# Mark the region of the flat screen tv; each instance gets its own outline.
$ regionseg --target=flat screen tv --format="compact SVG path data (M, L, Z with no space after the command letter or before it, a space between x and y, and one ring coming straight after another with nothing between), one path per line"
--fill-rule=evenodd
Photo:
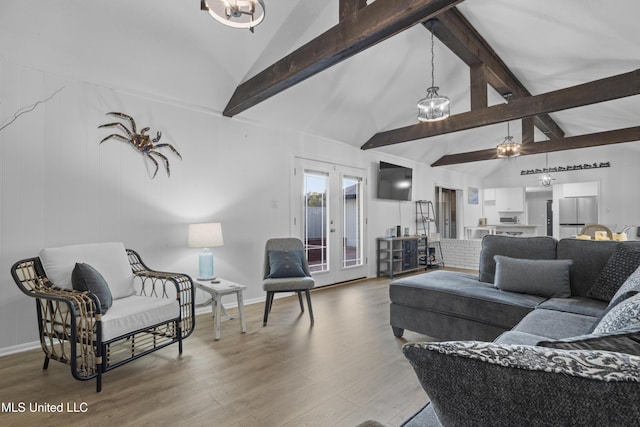
M377 189L377 197L380 199L386 199L406 201L411 201L412 179L412 170L413 169L380 161L379 163Z

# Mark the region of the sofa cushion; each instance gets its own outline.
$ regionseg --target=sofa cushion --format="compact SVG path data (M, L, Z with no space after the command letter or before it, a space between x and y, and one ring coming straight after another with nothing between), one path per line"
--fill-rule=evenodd
M96 295L100 303L102 315L112 306L112 296L108 286L102 275L90 265L83 263L77 263L72 272L72 285L73 289L81 291L88 291Z
M605 301L610 301L618 290L626 280L640 265L640 247L634 247L627 245L619 244L596 279L593 285L587 294L588 296Z
M573 259L573 264L570 272L571 280L571 295L585 297L587 293L606 264L619 242L571 239L563 239L558 242L557 253L557 259ZM628 242L624 244L631 244L634 242Z
M496 264L494 258L495 255L502 255L514 258L529 259L556 259L556 240L551 237L545 236L524 238L516 237L492 235L485 235L482 240L482 246L479 263L479 281L494 284Z
M537 305L545 299L541 297L517 293L501 291L490 284L478 282L476 275L451 271L440 270L396 280L389 285L389 293L391 302L396 304L434 312L446 316L468 319L509 330Z
M568 298L551 298L543 302L536 307L537 308L580 314L588 316L597 317L601 315L607 307L607 303L600 300L593 299L588 297L572 296Z
M530 345L535 345L539 342L547 339L546 337L529 333L511 330L512 331L506 331L496 338L493 342L499 344L507 344Z
M602 319L593 330L593 333L600 334L614 332L633 325L636 324L640 324L640 294L634 294L634 295L621 302L609 310L609 311Z
M537 343L538 346L572 350L599 350L619 352L636 355L640 356L640 324L635 324L612 333L604 334L591 334L578 336L560 340L548 341L544 340Z
M47 248L40 251L39 256L47 276L53 285L67 289L72 289L72 272L77 262L86 263L95 268L104 278L108 285L114 300L133 295L135 291L133 284L134 275L130 266L124 245L120 242L83 244L52 248Z
M548 338L557 339L586 334L591 328L595 320L595 317L578 314L538 308L531 312L516 325L512 330L543 336Z
M495 277L495 286L501 290L548 297L562 298L570 296L569 268L573 264L573 260L537 260L513 258L501 255L495 255L496 266Z
M106 314L102 316L102 337L103 341L108 341L134 331L150 327L179 317L179 303L176 299L160 298L133 295L128 297L118 299L114 301L112 306Z
M292 250L288 251L270 250L268 253L270 269L270 273L266 278L302 277L306 276L302 264L302 260L304 255L303 250Z

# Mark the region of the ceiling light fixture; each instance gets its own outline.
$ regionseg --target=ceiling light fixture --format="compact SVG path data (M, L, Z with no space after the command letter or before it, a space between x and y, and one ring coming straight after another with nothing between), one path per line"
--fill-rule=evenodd
M510 123L511 122L507 121L508 134L505 138L502 143L498 144L497 149L497 158L512 157L516 157L520 155L521 143L515 142L510 134ZM502 95L507 102L512 95L512 93L508 92Z
M265 16L265 6L263 0L201 0L201 10L206 11L215 19L225 25L235 28L248 29L253 33L254 27L260 24L263 20Z
M512 136L510 134L509 122L507 122L508 128L508 134L505 138L502 143L498 144L497 149L497 157L501 158L508 157L516 157L520 155L520 149L522 144L514 141Z
M543 173L538 179L538 180L543 187L547 187L551 186L552 182L552 181L556 179L552 177L549 172L548 163L548 153L545 153L545 170L544 168Z
M436 121L446 119L450 114L450 100L448 97L438 94L439 87L436 87L434 81L434 36L433 21L430 22L431 40L431 87L428 88L426 97L418 101L417 107L418 109L418 120L421 122Z

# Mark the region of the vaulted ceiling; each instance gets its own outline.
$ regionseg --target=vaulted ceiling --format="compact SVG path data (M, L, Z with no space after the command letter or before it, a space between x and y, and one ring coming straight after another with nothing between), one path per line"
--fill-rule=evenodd
M584 84L597 80L628 73L619 86L624 94L628 85L637 95L640 82L637 70L640 65L640 40L633 35L633 20L620 16L640 8L630 2L615 5L621 8L613 12L596 3L563 2L559 5L546 2L482 1L468 0L458 5L459 15L448 10L441 15L444 25L451 25L451 17L459 16L473 27L512 73L524 91L534 95L563 92L564 88L576 86L582 90L563 93L566 102L545 118L553 130L546 135L536 128L532 139L537 142L567 136L560 144L536 144L524 151L531 154L559 150L562 143L586 147L600 143L635 141L640 138L640 122L637 108L640 104L638 95L624 98L595 104L594 91L604 87L604 83ZM319 115L318 123L330 137L367 148L375 148L434 164L448 164L460 161L458 153L472 152L479 158L490 158L489 154L505 135L504 124L466 130L461 132L422 139L415 136L443 133L427 131L415 122L415 102L421 95L420 90L409 100L407 81L415 81L421 77L428 86L428 34L423 27L418 25L348 60L332 69L309 79L322 80L335 93L337 86L330 81L340 74L336 98L330 104L331 123L340 124L334 131L353 135L347 139L327 132L326 114ZM436 63L436 84L455 102L451 113L460 115L471 110L470 71L468 58L458 58L445 45L440 45ZM539 96L524 104L524 110L540 107L541 111L549 107L551 98ZM307 118L306 109L318 106L315 101L297 111L301 116L295 120L313 127ZM490 90L487 96L489 105L505 102L498 93ZM358 137L373 126L380 128L364 140L355 142L350 138ZM310 98L302 87L288 89L298 99ZM369 91L360 85L369 73L382 87L373 82ZM484 162L481 166L485 171L496 166L497 162ZM349 89L351 83L363 92L356 96ZM351 70L360 59L362 70L371 67L369 71ZM412 141L383 148L379 147L394 143L399 139ZM514 124L516 136L521 133L520 121ZM447 34L440 34L436 25L436 34L447 43ZM439 122L434 128L453 126L451 120L446 126ZM389 101L403 97L404 103ZM386 69L393 73L380 78ZM388 116L372 116L382 111ZM601 92L606 100L608 89ZM505 90L493 84L502 94ZM390 68L384 61L393 61ZM252 116L249 108L244 114ZM464 123L457 128L465 129Z
M66 77L73 68L76 77L97 83L132 89L222 113L238 86L339 23L339 0L265 0L267 11L265 21L252 32L224 27L199 10L199 1L152 0L95 2L72 0L26 2L18 0L0 2L0 59L59 72ZM539 95L640 69L640 40L637 23L640 5L636 0L606 2L591 0L465 0L455 6L531 94ZM416 124L416 101L423 97L430 82L430 31L419 23L233 116L230 120L266 122L274 126L318 135L359 148L378 133ZM549 113L549 117L570 137L640 126L640 94L620 99ZM506 124L500 123L374 149L431 164L445 155L492 149L506 136ZM452 116L471 111L469 66L436 38L435 51L435 81L441 92L452 99ZM500 159L445 167L485 176L498 166ZM496 105L505 102L495 90L488 89L488 105ZM520 120L511 121L511 135L521 135ZM545 135L535 129L534 140L543 142ZM65 67L60 65L59 57L64 57Z

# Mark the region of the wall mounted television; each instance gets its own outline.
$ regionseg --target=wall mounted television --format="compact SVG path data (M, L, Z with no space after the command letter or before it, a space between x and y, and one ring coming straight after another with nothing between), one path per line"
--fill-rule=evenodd
M412 170L413 169L381 161L379 164L377 187L377 197L380 199L385 199L407 201L411 201L412 183Z

